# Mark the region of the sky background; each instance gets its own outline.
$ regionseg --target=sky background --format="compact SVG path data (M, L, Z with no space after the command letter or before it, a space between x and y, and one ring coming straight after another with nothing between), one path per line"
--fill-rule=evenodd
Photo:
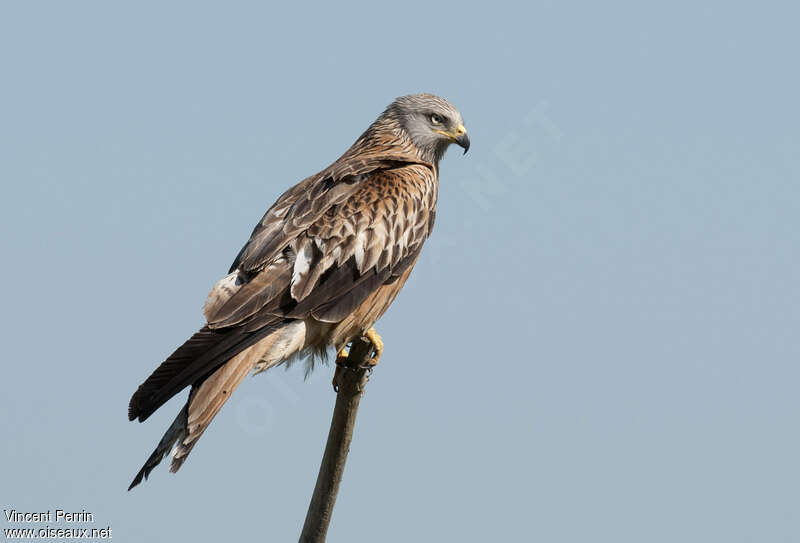
M469 155L454 149L442 162L436 228L403 292L378 325L387 349L367 388L329 534L329 541L726 542L800 542L800 283L800 132L799 9L787 2L746 8L729 3L535 2L525 7L500 3L303 4L70 2L4 2L0 8L0 198L3 363L0 402L0 500L4 509L91 511L97 528L111 525L114 541L296 541L316 479L332 410L331 367L322 367L305 383L300 366L245 380L175 477L162 465L134 492L125 489L185 400L182 393L142 425L126 421L127 400L142 380L203 322L200 309L209 288L221 277L263 213L282 191L336 159L395 96L421 91L441 94L460 108L473 141Z

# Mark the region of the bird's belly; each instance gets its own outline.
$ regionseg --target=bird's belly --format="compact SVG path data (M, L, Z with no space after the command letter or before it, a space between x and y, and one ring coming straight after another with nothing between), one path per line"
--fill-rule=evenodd
M372 293L351 313L345 319L334 325L330 333L327 343L335 348L337 352L353 339L365 333L382 315L392 303L408 278L414 266L415 262L395 281L381 286Z

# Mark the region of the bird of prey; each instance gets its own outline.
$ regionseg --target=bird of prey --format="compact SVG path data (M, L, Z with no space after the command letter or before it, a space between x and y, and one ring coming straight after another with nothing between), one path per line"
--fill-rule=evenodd
M184 387L191 387L187 401L128 489L139 484L174 446L170 471L176 472L225 401L250 371L260 372L300 357L322 357L330 347L344 357L346 345L357 337L366 336L373 346L372 363L377 363L384 345L372 326L397 296L418 259L423 244L433 229L437 201L439 162L452 142L468 150L470 141L459 112L450 102L431 94L417 94L396 98L337 161L283 193L261 219L225 276L212 288L203 309L207 323L161 364L134 393L129 403L129 419L143 421Z

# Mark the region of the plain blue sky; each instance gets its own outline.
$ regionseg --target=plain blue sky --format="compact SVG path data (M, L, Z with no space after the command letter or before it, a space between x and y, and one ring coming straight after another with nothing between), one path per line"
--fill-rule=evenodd
M327 366L304 382L300 367L246 380L175 477L162 465L131 494L127 486L185 399L174 399L143 425L126 421L126 403L140 381L202 322L200 307L209 288L225 271L263 212L283 190L337 158L396 95L437 92L459 106L474 143L465 158L455 149L443 160L437 227L401 296L378 325L387 349L368 387L330 532L330 541L800 542L800 368L800 259L799 10L788 3L744 7L730 3L540 2L523 7L500 3L307 4L6 1L0 9L0 139L3 385L0 496L3 508L90 510L98 527L111 525L115 541L294 541L299 533L317 473L334 399Z

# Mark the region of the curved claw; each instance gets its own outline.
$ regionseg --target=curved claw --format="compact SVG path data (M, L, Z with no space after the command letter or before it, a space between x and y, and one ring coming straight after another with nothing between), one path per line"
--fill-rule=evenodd
M369 340L372 345L373 349L373 354L368 363L370 366L374 366L378 364L384 348L384 344L382 339L373 327L366 332L365 337Z
M363 336L370 343L372 350L370 358L366 361L366 365L361 368L367 369L369 374L378 363L384 348L383 340L374 328L370 328ZM334 389L338 394L342 372L348 369L347 363L349 355L349 351L344 347L337 353L336 364L336 368L333 375L332 384Z

